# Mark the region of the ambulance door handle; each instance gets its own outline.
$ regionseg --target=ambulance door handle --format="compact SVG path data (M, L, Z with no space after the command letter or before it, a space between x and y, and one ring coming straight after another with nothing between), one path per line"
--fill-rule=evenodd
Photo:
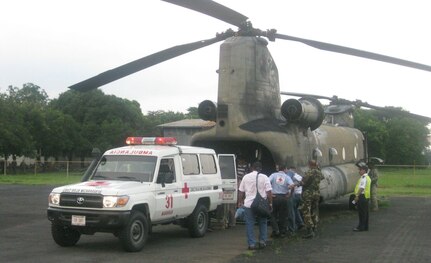
M164 192L159 192L158 195L164 195L166 193Z
M178 192L178 190L174 190L174 192Z

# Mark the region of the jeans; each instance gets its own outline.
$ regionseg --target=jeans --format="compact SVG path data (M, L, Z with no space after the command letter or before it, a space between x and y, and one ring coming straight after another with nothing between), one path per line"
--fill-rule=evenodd
M293 196L292 194L288 199L287 201L287 205L288 229L291 233L295 233L297 229L295 217L295 213Z
M294 202L295 218L297 228L302 225L304 225L304 224L301 213L300 212L299 207L302 201L302 195L300 194L294 194L294 199L293 197Z
M256 220L257 219L259 230L259 242L261 243L265 243L266 245L267 237L267 221L268 219L264 217L256 217L251 208L249 208L245 207L245 212L246 230L248 246L254 246L256 245L256 241L254 233L254 227Z

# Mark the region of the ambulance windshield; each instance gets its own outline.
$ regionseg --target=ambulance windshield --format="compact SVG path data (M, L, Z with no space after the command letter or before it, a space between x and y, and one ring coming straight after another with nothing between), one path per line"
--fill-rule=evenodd
M152 182L155 168L157 160L157 157L153 156L142 156L120 155L104 155L101 159L90 180L120 180L129 181Z

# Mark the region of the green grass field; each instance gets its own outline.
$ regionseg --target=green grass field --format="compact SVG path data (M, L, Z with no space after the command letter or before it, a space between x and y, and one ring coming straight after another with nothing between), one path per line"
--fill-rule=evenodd
M402 168L380 167L379 170L378 192L380 196L402 195L415 196L431 196L431 168L415 168L417 169L409 168Z
M37 174L28 174L6 175L0 175L0 184L17 184L40 185L63 185L76 183L80 181L82 177L83 173L69 173L69 176L65 173L39 173Z
M419 196L431 196L431 168L423 168L421 169L405 168L379 167L379 188L378 190L379 196L392 196L396 195ZM0 184L17 184L40 185L63 185L75 183L80 181L83 174L82 172L80 173L72 173L67 176L66 173L44 173L20 175L0 175Z

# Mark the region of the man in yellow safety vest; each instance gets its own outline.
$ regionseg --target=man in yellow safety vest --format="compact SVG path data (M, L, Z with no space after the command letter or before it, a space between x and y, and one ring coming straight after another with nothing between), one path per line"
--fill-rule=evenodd
M357 183L355 189L355 197L354 201L357 205L358 214L359 218L359 223L357 227L352 230L356 231L368 231L369 211L369 204L371 184L371 180L367 173L368 169L367 165L364 163L358 163L360 178Z

